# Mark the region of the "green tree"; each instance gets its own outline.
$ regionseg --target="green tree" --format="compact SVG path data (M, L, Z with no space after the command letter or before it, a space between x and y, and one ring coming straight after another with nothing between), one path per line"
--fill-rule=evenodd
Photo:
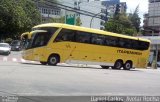
M141 31L140 30L140 25L141 21L140 23L139 10L139 5L138 5L133 13L130 13L128 18L129 18L133 25L136 29L137 32Z
M127 15L123 13L124 14L119 14L114 17L114 18L109 20L109 21L105 23L105 30L108 31L112 32L117 33L128 35L132 35L130 36L134 35L135 31L136 32L134 27L133 26L131 21L129 20Z
M31 29L31 27L35 25L40 23L40 15L37 9L36 8L35 3L31 0L0 0L0 32L1 36L0 37L6 38L7 37L12 37L16 35L26 31L30 29Z
M28 21L27 20L28 24L27 28L30 29L31 27L40 23L41 17L40 12L35 8L37 8L35 2L34 2L31 0L22 0L25 2L21 4L23 5L21 5L23 8L26 14Z
M80 17L77 17L76 20L76 24L77 26L81 26L82 24Z

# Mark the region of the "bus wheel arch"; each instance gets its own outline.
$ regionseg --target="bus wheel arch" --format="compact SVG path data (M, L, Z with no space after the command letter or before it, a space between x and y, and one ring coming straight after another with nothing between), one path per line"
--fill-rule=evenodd
M54 53L49 56L47 61L48 65L56 66L58 62L59 64L60 60L60 55L55 53Z
M121 69L122 66L123 68L123 60L122 59L118 59L117 61L116 59L114 66L113 65L112 69Z
M130 70L133 66L133 62L131 60L127 60L124 65L124 67L123 65L124 70Z

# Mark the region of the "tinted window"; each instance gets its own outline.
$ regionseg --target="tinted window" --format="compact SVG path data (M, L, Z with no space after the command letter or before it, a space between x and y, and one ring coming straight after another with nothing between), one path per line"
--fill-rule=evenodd
M38 28L35 28L33 29L38 31L33 32L35 31L33 31L31 38L32 39L27 41L26 40L25 45L28 50L30 48L44 46L48 44L46 43L48 43L50 39L57 30L59 28L49 27L42 27Z
M117 46L118 44L118 38L116 37L110 36L106 36L105 41L105 45L110 46Z
M99 45L108 46L116 47L125 48L139 50L147 50L149 46L149 44L150 43L141 41L129 39L116 37L112 36L102 35L93 33L85 32L78 31L66 29L63 29L56 38L55 41L70 41L84 43Z
M55 40L55 42L68 41L76 41L74 40L75 38L75 31L74 30L62 29L58 35Z
M57 31L58 28L52 27L38 27L40 28L35 28L32 30L42 30L47 31L47 35L50 39L51 38L53 34Z
M139 41L139 50L147 50L149 47L149 43L147 42Z
M138 50L139 48L139 44L138 40L132 40L132 48Z
M35 38L33 42L32 47L36 47L45 46L47 43L49 39L49 34L46 33L48 32L40 32L36 34L35 37Z
M92 42L92 44L105 45L105 36L104 35L92 34L91 44Z
M91 43L91 34L87 32L85 32L77 31L76 34L76 42L87 43Z
M132 40L123 38L119 38L118 47L127 48L132 48Z

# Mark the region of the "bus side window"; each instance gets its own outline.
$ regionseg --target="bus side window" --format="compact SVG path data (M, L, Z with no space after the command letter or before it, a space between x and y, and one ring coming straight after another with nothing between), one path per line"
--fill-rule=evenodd
M117 37L109 36L108 37L108 46L117 46L118 42L118 38Z
M132 40L132 49L138 50L139 48L138 40Z
M91 37L91 34L86 32L77 31L76 36L76 42L86 43L90 43L91 41L90 42Z
M130 49L132 47L131 42L131 40L125 39L124 40L125 44L124 45L125 48L129 48Z
M74 35L75 31L67 29L62 29L58 35L55 40L55 42L68 41L74 41Z
M107 36L105 36L105 45L109 46L110 41L109 43L109 37Z
M60 32L57 36L54 41L57 42L63 41L62 38L62 33Z
M123 38L119 38L119 47L122 47L123 48L125 43Z
M92 35L91 43L94 44L98 45L102 45L104 40L101 38L101 35L95 34Z

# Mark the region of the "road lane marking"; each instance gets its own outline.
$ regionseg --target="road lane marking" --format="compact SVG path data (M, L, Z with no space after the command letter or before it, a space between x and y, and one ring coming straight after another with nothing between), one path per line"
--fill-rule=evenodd
M3 61L7 61L9 59L7 57L3 57Z

